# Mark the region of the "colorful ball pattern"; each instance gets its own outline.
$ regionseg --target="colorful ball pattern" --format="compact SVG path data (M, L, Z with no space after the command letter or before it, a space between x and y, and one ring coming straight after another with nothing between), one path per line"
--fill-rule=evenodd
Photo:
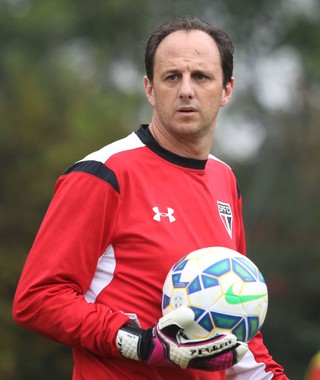
M247 342L251 340L261 328L266 316L268 304L268 292L266 283L261 273L255 264L247 257L233 250L222 247L209 247L192 252L181 259L170 270L163 285L162 304L163 315L183 305L191 308L195 315L195 321L183 331L184 339L195 340L201 340L223 333L234 333L240 341Z

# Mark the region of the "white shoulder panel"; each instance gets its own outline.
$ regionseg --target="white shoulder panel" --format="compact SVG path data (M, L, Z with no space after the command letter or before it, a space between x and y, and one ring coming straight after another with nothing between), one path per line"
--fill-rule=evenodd
M231 169L231 167L223 161L218 158L215 156L211 154L210 153L208 158L219 162L225 165L229 168Z
M99 150L88 155L78 162L85 161L90 161L88 160L96 161L104 163L113 155L121 152L138 148L144 147L145 145L133 131L131 134L124 138L116 141L104 147Z

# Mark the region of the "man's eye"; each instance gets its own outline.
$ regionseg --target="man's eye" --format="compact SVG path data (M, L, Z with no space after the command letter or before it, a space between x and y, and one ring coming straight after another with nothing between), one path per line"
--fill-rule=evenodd
M165 78L169 81L173 81L177 79L178 79L178 75L176 74L171 74L169 75Z
M194 75L195 79L199 80L203 80L207 78L207 76L202 73L195 73Z

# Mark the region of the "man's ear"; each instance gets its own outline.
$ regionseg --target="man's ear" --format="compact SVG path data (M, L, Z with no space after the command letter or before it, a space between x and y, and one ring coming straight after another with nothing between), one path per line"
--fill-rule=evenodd
M223 90L220 107L221 106L222 107L226 106L229 102L232 96L234 88L234 85L235 81L233 76L230 81L231 82L228 82Z
M146 75L145 77L144 75L144 87L146 96L149 102L153 107L154 105L154 95L153 86L151 82Z

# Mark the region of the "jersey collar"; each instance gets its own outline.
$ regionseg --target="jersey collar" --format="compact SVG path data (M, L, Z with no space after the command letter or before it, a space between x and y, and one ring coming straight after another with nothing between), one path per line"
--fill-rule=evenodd
M183 167L204 170L207 160L201 160L180 156L165 149L161 146L159 144L155 139L151 133L147 124L142 124L139 129L135 131L140 140L151 150L159 156L172 163Z

